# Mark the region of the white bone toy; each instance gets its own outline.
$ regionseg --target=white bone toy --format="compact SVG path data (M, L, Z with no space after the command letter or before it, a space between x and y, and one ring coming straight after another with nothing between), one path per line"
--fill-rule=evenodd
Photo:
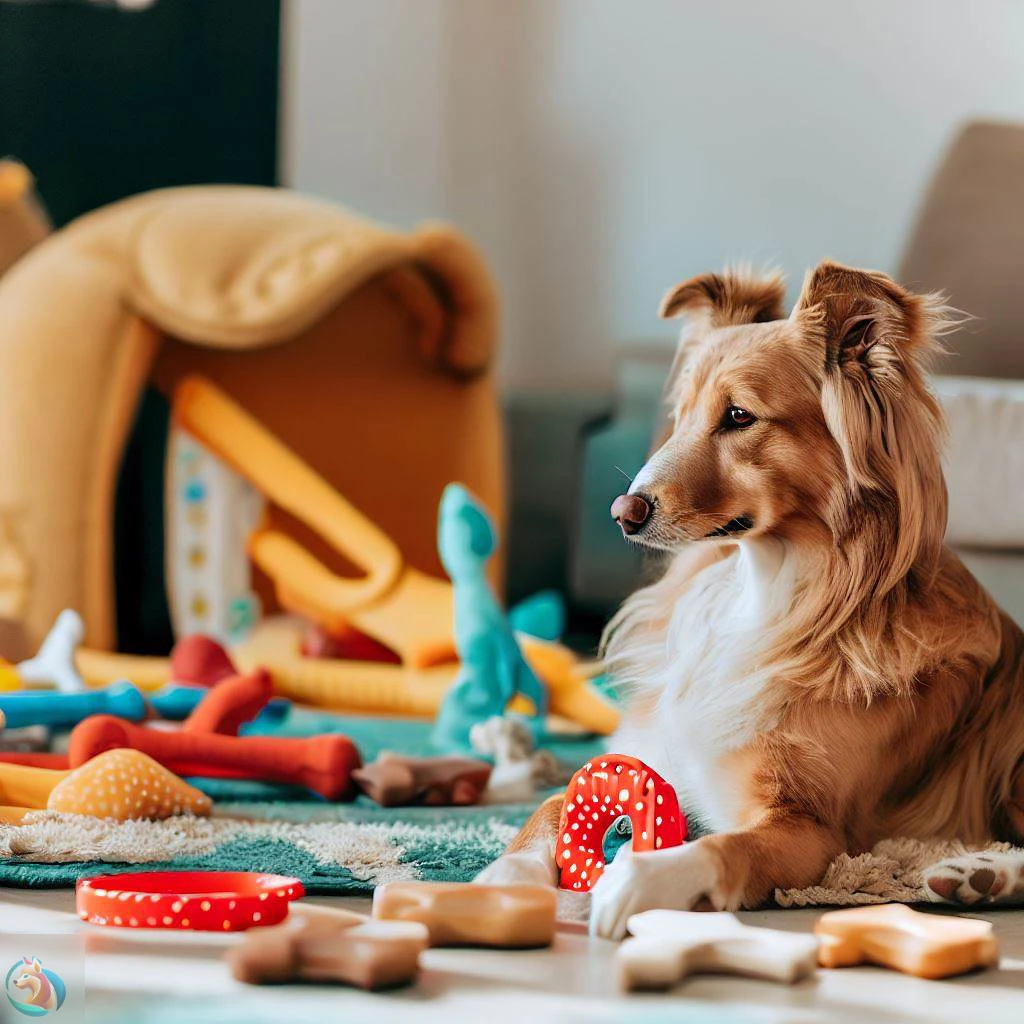
M625 990L669 988L692 974L730 974L792 984L812 974L817 966L818 941L815 936L747 926L731 914L711 912L690 912L653 910L629 917L628 930L635 937L624 942L615 955L620 983Z
M84 624L80 615L71 609L66 609L59 614L53 626L42 643L35 657L20 663L16 666L18 674L23 682L50 685L63 692L77 692L84 688L84 683L75 666L75 652L84 640Z

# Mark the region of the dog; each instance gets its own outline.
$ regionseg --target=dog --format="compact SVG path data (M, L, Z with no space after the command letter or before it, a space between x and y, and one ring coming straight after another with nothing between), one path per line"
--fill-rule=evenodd
M629 597L604 635L604 662L628 695L622 726L608 748L639 757L674 784L685 810L711 833L674 849L635 854L626 846L604 870L592 893L591 932L621 939L630 915L652 908L732 910L762 906L776 890L814 885L839 853L859 854L886 836L1017 842L1024 836L1024 691L1021 632L944 544L947 498L941 466L942 415L925 377L929 359L956 320L940 296L913 294L887 276L825 261L807 275L797 304L785 318L783 279L734 270L692 278L668 292L661 315L687 318L670 382L671 433L611 509L627 540L668 553L662 578ZM561 796L544 803L481 880L555 883L554 852Z

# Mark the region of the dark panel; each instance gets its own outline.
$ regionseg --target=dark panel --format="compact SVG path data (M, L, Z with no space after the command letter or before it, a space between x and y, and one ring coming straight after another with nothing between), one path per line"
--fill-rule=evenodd
M161 655L169 652L173 639L166 589L164 553L164 461L169 429L170 411L167 401L152 387L143 394L135 426L123 456L118 486L114 526L115 536L114 569L117 592L117 633L120 649L131 653Z
M148 10L132 12L87 3L0 0L0 153L18 157L34 172L41 195L58 226L111 201L156 187L211 182L277 184L279 0L160 0ZM146 395L122 464L115 517L115 568L119 645L123 651L166 653L170 643L170 626L164 585L163 544L163 468L168 412L153 394Z
M0 153L18 157L34 171L40 191L57 225L122 196L161 186L219 181L275 185L279 51L279 0L160 0L148 10L132 12L84 3L0 2Z

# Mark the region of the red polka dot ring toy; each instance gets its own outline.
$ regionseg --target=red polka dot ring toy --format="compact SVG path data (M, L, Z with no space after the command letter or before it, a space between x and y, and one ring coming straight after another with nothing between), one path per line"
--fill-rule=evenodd
M681 845L686 838L687 825L674 790L663 778L638 759L623 755L605 754L588 761L573 777L567 789L560 818L556 855L560 888L589 892L622 845L631 840L635 852L652 851Z
M180 872L146 872L101 876L79 880L76 889L76 906L80 919L94 925L141 929L169 929L226 932L278 924L287 916L290 902L305 896L304 886L297 878L253 872L218 872L184 871Z

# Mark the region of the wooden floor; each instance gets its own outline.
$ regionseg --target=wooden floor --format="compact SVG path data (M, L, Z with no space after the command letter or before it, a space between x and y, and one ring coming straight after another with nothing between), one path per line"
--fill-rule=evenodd
M994 923L1002 948L1001 968L947 982L926 982L876 968L819 971L815 979L792 988L732 978L699 978L663 996L623 996L617 992L611 958L615 946L602 940L591 940L575 926L565 926L552 949L517 953L476 950L432 950L425 953L422 978L416 987L379 996L329 987L250 988L233 982L220 958L235 936L108 931L82 925L73 912L73 894L68 890L38 892L0 888L0 933L36 933L45 949L44 934L85 933L88 1022L147 1024L225 1022L352 1022L425 1021L536 1024L543 1022L651 1022L794 1022L829 1021L886 1024L901 1022L1024 1022L1024 910L979 914ZM741 915L748 923L800 931L811 930L817 910L774 910ZM366 900L314 900L365 910Z

